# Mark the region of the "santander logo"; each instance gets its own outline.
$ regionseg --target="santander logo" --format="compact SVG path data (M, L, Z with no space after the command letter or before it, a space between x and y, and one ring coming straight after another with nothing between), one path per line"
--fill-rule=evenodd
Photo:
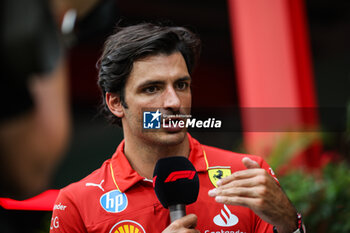
M213 220L215 224L222 227L226 227L233 226L237 224L239 220L237 216L231 213L227 206L225 205L224 204L224 209L225 210L221 209L221 213L215 216Z

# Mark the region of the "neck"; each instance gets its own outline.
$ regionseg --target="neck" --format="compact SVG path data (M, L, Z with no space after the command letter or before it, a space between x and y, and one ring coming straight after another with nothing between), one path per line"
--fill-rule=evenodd
M138 140L134 138L130 140L125 134L125 144L124 151L125 155L133 169L140 175L148 179L153 179L153 173L156 162L161 158L173 156L183 156L187 158L189 156L190 150L188 138L186 133L183 141L178 144L174 145L155 145L148 142L148 143L142 140Z

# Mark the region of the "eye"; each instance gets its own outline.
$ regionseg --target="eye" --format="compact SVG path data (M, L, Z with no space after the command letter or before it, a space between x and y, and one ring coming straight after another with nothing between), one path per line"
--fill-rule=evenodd
M145 87L143 90L144 93L148 93L149 94L154 93L160 89L156 86L147 86L149 87Z
M176 84L176 88L179 90L185 90L189 87L189 83L187 82L181 81Z

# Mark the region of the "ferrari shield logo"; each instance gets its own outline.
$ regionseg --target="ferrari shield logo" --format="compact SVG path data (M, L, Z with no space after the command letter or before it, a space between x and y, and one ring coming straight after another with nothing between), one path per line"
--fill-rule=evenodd
M217 187L216 183L218 180L228 176L231 175L231 171L230 167L226 166L228 167L212 167L208 168L208 173L211 183L216 187Z

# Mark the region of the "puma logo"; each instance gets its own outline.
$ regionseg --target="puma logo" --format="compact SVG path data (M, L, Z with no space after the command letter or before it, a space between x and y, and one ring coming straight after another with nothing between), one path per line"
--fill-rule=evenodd
M103 192L104 190L102 186L102 184L104 181L103 179L99 184L93 183L86 183L86 186L94 186L100 188Z

